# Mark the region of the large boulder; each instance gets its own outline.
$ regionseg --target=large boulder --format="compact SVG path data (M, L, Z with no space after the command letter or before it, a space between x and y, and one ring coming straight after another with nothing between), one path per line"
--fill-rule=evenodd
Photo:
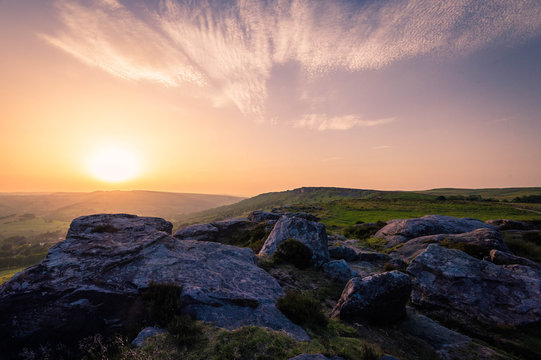
M510 265L500 266L487 261L477 259L459 250L448 249L432 244L414 259L407 270L412 276L413 289L411 299L413 304L425 310L443 318L451 318L467 327L473 319L492 326L530 324L541 320L541 273L538 269L522 265Z
M337 304L332 311L331 315L346 321L365 320L376 323L391 323L403 318L406 314L405 306L410 296L411 290L411 284L409 276L398 271L391 271L362 278L354 277L347 283Z
M405 242L411 239L423 236L441 234L457 234L469 232L481 228L495 229L495 227L479 220L468 218L458 218L440 215L429 215L419 218L389 220L386 225L375 234L375 237L381 238L385 238L387 241L386 247L392 247Z
M294 216L283 216L278 220L259 253L260 255L269 256L275 252L279 244L285 240L290 239L294 239L301 242L311 249L313 256L312 258L314 266L319 267L324 263L329 261L328 241L324 224Z
M117 331L138 324L145 312L141 294L153 283L177 284L181 289L180 297L188 312L198 319L213 321L219 326L230 329L245 325L258 325L285 331L297 339L305 340L309 337L301 328L291 322L274 307L275 300L285 294L275 279L257 265L256 257L251 250L212 242L189 240L180 241L170 235L171 224L162 219L138 217L132 215L119 214L115 215L96 215L77 218L72 223L66 239L51 248L48 255L40 264L20 273L0 287L0 350L5 354L12 354L24 347L35 347L43 344L60 342L73 345L84 336Z
M346 282L352 278L358 275L348 264L345 260L341 259L342 260L335 260L325 263L322 267L322 271L327 274L331 278L339 281Z
M393 259L400 259L408 262L419 254L431 244L440 244L444 246L478 253L483 256L488 256L492 249L497 249L504 252L510 252L510 251L500 233L496 230L485 228L480 228L470 232L459 234L443 234L423 236L409 240L398 247L390 254Z

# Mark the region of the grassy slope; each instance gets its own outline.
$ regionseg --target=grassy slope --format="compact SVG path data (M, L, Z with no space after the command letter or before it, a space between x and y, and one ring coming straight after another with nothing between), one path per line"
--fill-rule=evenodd
M516 197L524 196L537 195L541 195L541 187L520 187L518 188L497 188L475 189L442 188L423 191L419 191L418 193L440 196L440 195L447 196L462 196L479 195L485 198L491 198L499 200L512 200Z
M288 191L262 194L235 204L221 207L179 217L176 223L177 227L181 225L206 222L228 218L245 216L252 211L260 209L269 210L275 207L293 206L298 210L305 210L320 216L325 224L330 227L341 227L353 224L357 221L372 222L379 220L385 221L398 218L409 218L421 216L428 214L439 214L460 217L471 217L483 220L505 218L518 220L541 219L541 207L537 207L533 204L524 205L511 203L455 200L449 201L440 201L436 199L438 194L411 192L389 192L370 190L363 190L332 188L302 188ZM509 196L509 189L501 189L500 196ZM491 189L491 197L499 196L497 190ZM528 190L521 193L517 190L515 194L524 195Z

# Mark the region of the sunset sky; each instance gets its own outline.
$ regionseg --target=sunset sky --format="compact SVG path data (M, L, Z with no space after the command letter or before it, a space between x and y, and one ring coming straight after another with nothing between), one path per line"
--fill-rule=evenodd
M374 189L425 189L439 187L490 187L541 186L541 1L486 0L306 1L60 0L0 0L0 191L86 191L116 189L137 189L242 195L246 196L304 186L332 186Z

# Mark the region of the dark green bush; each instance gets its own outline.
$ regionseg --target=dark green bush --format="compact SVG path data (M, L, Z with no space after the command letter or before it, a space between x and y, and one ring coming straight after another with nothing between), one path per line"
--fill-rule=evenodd
M273 256L274 261L279 262L291 263L301 270L310 266L312 262L312 253L311 249L299 241L292 239L288 239L279 244Z
M180 315L182 309L182 305L180 299L180 294L182 290L178 285L169 283L157 284L159 283L150 283L148 288L143 292L143 298L147 307L150 320L157 325L162 327L166 327L176 315Z
M145 301L151 322L163 328L166 328L173 338L177 346L181 346L193 344L201 336L202 330L189 316L181 314L182 308L182 303L180 297L182 289L178 285L170 283L165 283L161 284L155 283L150 283L149 287L143 292L143 300Z
M279 310L294 323L310 328L317 327L323 327L327 325L329 319L323 314L320 302L309 294L292 291L287 291L285 296L277 300L276 305Z
M202 329L193 319L186 315L175 315L169 323L167 327L168 332L171 334L177 346L187 346L192 345L200 339L202 335Z

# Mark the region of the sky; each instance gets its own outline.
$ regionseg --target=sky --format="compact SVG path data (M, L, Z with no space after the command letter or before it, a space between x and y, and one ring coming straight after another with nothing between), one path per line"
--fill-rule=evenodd
M414 0L319 1L301 0L254 1L166 0L0 0L0 192L33 192L129 189L228 194L245 196L306 186L329 186L389 190L415 190L444 187L480 188L491 187L541 186L541 3L537 0L456 0L452 1Z

